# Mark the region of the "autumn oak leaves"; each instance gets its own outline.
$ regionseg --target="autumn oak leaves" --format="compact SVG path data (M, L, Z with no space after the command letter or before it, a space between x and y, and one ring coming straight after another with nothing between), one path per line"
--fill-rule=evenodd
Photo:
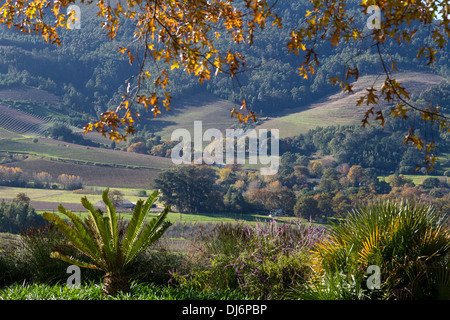
M130 64L138 64L140 72L128 81L129 85L117 109L103 112L98 121L85 126L86 131L95 130L116 141L122 140L135 131L135 124L139 117L135 105L140 104L157 116L163 109L170 110L171 96L169 90L171 70L179 69L198 78L200 84L219 73L226 74L233 78L246 69L245 57L236 50L219 51L217 42L224 38L236 44L252 45L256 30L265 28L269 23L283 29L282 19L274 13L278 0L146 0L131 0L105 1L81 0L82 5L97 5L97 15L102 18L102 25L110 39L114 39L121 24L128 19L135 25L134 36L126 47L119 48L119 52L127 56ZM395 61L389 56L390 61L385 61L384 44L388 41L410 44L418 28L429 27L429 36L418 51L417 58L423 58L432 66L437 53L446 46L450 33L448 15L449 5L447 0L423 1L410 0L396 1L360 1L360 12L369 18L368 8L376 4L382 14L380 28L362 28L357 26L355 17L350 14L350 5L354 10L354 5L344 0L310 0L305 9L305 16L296 29L289 31L289 40L286 44L289 53L302 57L298 69L300 77L307 78L315 73L320 61L316 51L319 42L328 41L332 47L351 42L358 43L369 42L369 47L376 47L384 70L385 79L381 91L371 86L356 104L369 106L362 124L367 126L371 117L383 124L386 113L395 117L419 116L433 125L438 125L441 130L450 130L449 119L436 105L423 109L410 104L408 90L392 77L396 67ZM59 45L58 28L67 27L69 20L65 10L74 0L49 1L25 0L5 0L0 7L0 23L27 33L39 33L47 42ZM359 70L350 60L344 73L334 75L329 80L332 84L340 86L344 92L352 93L353 83L358 80ZM243 97L239 111L234 108L230 114L241 122L256 121L256 115ZM432 153L434 145L421 140L412 130L405 140ZM153 80L155 91L143 92L142 83ZM389 110L377 108L381 98L391 106ZM150 63L156 65L157 74L150 74L147 67ZM434 158L430 155L428 164L432 165Z
M240 12L231 2L198 0L181 1L127 1L126 8L119 3L114 9L99 5L101 16L106 18L105 27L112 40L117 30L118 21L123 18L135 20L135 30L134 39L127 48L119 48L120 53L127 55L130 63L135 63L137 51L142 57L139 62L140 72L136 77L136 83L133 88L129 88L123 97L123 101L116 110L102 113L100 121L86 125L86 131L97 130L115 140L121 140L134 131L134 122L140 116L132 107L133 103L142 104L156 116L161 113L161 107L170 110L171 95L167 89L170 82L169 74L171 70L183 68L184 71L195 76L202 83L214 74L225 73L233 77L245 66L245 59L240 53L230 50L220 53L216 46L216 40L225 35L229 36L235 44L245 42L251 45L255 28L264 28L266 18L270 16L274 17L274 23L279 23L280 19L273 15L266 1L245 0L246 13ZM232 110L231 117L236 116L241 122L257 118L253 111L248 110L247 114L241 113L247 110L245 100L243 100L240 111ZM155 87L155 92L141 93L141 83L152 79ZM147 61L158 65L159 74L153 75L146 70ZM157 91L164 91L163 96L158 96ZM122 126L124 133L119 132Z

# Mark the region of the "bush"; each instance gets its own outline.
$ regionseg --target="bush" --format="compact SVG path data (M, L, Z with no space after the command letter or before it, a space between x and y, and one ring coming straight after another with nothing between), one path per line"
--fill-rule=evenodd
M181 284L198 287L206 291L223 290L239 290L250 297L263 298L283 298L290 291L293 284L300 279L307 281L309 270L309 249L323 234L324 229L296 224L281 224L274 221L263 224L258 223L255 227L241 224L221 224L216 226L212 232L202 236L199 243L201 249L192 261L191 268L185 274L178 272L175 277Z
M66 272L68 264L61 261L50 258L50 254L53 249L66 247L65 251L69 253L70 247L66 246L66 241L58 231L48 223L46 226L28 228L20 234L19 239L14 245L4 250L0 256L0 268L1 272L0 281L0 286L7 286L13 283L43 283L54 284L58 282L65 283L69 275ZM88 273L82 273L82 280L92 280ZM77 255L72 249L69 254Z
M16 282L21 283L61 284L65 284L69 276L67 272L68 263L50 257L52 251L58 250L77 259L89 261L84 255L67 244L66 238L51 223L44 227L33 227L20 234L20 239L16 245L0 251L0 286L7 286ZM133 280L161 285L167 285L171 277L171 271L181 263L182 259L179 254L171 252L161 244L155 248L148 250L138 257L127 269ZM103 274L99 270L82 269L81 278L82 283L86 284L93 281L98 282Z
M171 252L165 245L158 241L151 250L147 250L135 259L128 268L127 271L131 276L132 279L140 282L151 283L158 285L166 285L171 282L172 275L172 271L182 265L183 257L181 253Z
M446 218L436 213L433 207L425 204L405 201L387 201L374 203L350 212L343 217L342 222L331 227L329 236L320 241L315 249L315 262L314 271L319 276L312 280L305 292L310 298L314 292L319 295L330 288L342 291L346 289L348 294L336 293L337 296L344 296L356 299L364 298L405 299L449 299L450 267L449 262L450 236ZM369 290L365 284L367 270L370 265L377 265L381 271L381 286L379 290ZM335 281L343 275L344 281Z
M16 234L27 229L32 226L42 226L46 224L46 222L41 216L37 214L35 210L32 206L25 202L16 199L10 202L3 200L0 203L0 232L16 233Z

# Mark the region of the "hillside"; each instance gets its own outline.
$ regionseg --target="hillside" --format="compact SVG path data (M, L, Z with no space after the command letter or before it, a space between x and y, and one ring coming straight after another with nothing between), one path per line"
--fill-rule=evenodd
M148 186L148 182L161 170L172 165L170 159L142 154L134 154L111 149L111 141L96 133L90 133L82 137L105 147L101 148L83 146L47 138L44 133L52 124L62 122L70 126L73 132L80 134L85 123L97 119L99 114L116 108L126 90L126 80L136 73L138 66L130 66L127 57L118 53L118 48L127 44L132 37L134 25L126 24L121 27L115 40L109 41L92 8L82 7L82 28L78 30L62 30L61 35L62 47L45 44L38 36L20 34L4 27L0 28L0 148L6 163L12 153L29 154L27 159L5 164L31 171L52 169L55 173L80 171L86 183L103 185L120 183L132 186ZM171 109L154 119L151 112L142 112L141 120L137 125L137 136L147 142L156 135L167 141L176 128L185 128L191 131L195 121L202 121L203 129L239 127L239 121L230 117L230 112L244 96L250 108L258 114L259 118L256 128L279 129L282 138L295 136L314 128L340 124L359 124L367 106L356 107L356 102L365 89L377 81L377 76L382 72L377 52L372 48L362 48L350 45L331 48L321 43L317 48L321 63L314 78L304 79L297 74L301 58L286 53L286 41L289 35L272 26L255 35L254 46L241 48L247 63L248 71L239 74L238 81L231 80L225 75L219 74L200 86L196 79L177 69L170 71L171 83L168 89L173 97ZM448 78L448 51L444 50L437 56L434 69L416 59L417 49L426 35L426 30L420 30L410 47L386 42L384 54L395 56L399 72L396 78L416 95ZM352 95L344 95L329 84L328 78L341 72L350 58L359 67L361 76ZM277 3L277 13L283 18L286 29L295 28L302 17L307 0L292 2ZM154 90L153 78L143 84L144 90ZM157 66L149 65L147 70L154 75L158 74ZM231 43L222 41L219 49L228 50ZM448 101L443 87L441 98L439 103ZM123 150L131 141L114 146ZM433 93L426 100L432 101ZM255 127L253 122L246 127ZM139 170L148 170L140 175Z
M45 132L54 122L46 118L0 105L0 155L3 155L2 165L21 168L25 172L47 172L56 177L62 174L68 174L80 176L87 185L100 186L147 187L160 171L171 166L170 159L109 149L84 146L52 139L45 137ZM24 159L17 161L8 160L8 154L21 154L26 155ZM91 136L96 135L92 132Z
M280 130L280 137L291 137L300 134L304 134L309 130L318 127L324 127L332 125L346 125L359 124L368 108L365 104L358 107L356 105L357 100L364 94L366 88L370 87L375 82L375 88L380 89L383 82L381 77L371 75L361 77L354 85L354 94L349 94L339 93L327 96L317 102L305 107L289 110L289 112L282 114L278 117L271 119L256 127L262 129L270 129L272 128ZM412 94L417 96L422 92L427 89L438 84L445 79L437 75L429 73L411 72L404 72L394 75L398 81L405 85ZM380 107L384 109L390 107L385 104L380 104Z
M173 101L170 112L164 112L155 119L150 113L144 113L141 125L146 127L151 131L165 139L170 140L172 132L178 128L184 128L190 131L192 135L193 129L194 121L202 121L203 131L212 128L223 130L240 124L237 120L230 117L231 111L236 105L229 101L217 97L207 92L202 93L197 93L189 94L183 97L178 98Z

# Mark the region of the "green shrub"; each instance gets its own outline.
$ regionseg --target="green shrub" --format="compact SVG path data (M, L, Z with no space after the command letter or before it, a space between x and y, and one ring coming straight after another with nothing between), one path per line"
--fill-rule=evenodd
M85 255L67 244L67 241L63 234L50 223L45 227L37 227L31 228L21 234L17 244L4 249L0 249L0 286L8 286L15 282L37 283L53 285L59 283L65 283L69 276L67 270L68 264L58 259L51 258L51 252L57 250L82 261L89 262ZM182 258L179 253L170 252L164 245L157 243L155 247L142 253L130 265L127 270L132 280L163 285L167 285L171 277L171 271L181 264ZM85 268L81 273L81 282L86 283L99 280L103 274L99 271Z
M315 227L296 224L283 224L272 221L264 224L259 223L253 226L227 223L217 225L215 229L201 238L198 254L194 258L190 269L185 274L178 272L176 278L181 284L195 286L206 291L217 290L239 290L244 294L258 298L283 298L300 279L306 281L309 271L309 249L323 234L323 230Z
M318 276L312 279L309 286L305 292L315 291L319 292L330 286L328 281L341 275L345 276L347 283L354 281L360 284L360 290L354 294L352 298L417 299L423 298L432 299L448 298L450 285L449 262L450 234L445 216L437 215L433 207L425 204L405 201L385 201L371 204L352 211L345 215L339 224L332 225L328 236L318 243L315 249L315 264L313 269ZM366 285L367 275L367 269L371 264L379 267L381 271L381 286L379 290L369 290ZM337 286L336 290L344 290L343 286ZM346 296L341 293L336 293L335 296Z
M16 258L22 266L21 268L27 270L28 277L22 280L27 282L55 284L59 282L65 283L68 277L67 270L68 264L60 260L51 258L51 253L56 250L61 252L74 258L88 262L84 255L67 244L67 240L62 233L49 223L46 227L32 228L21 234L21 245L15 253ZM93 280L98 280L102 274L95 270L83 270L81 279L84 283Z
M16 234L27 229L32 226L41 226L46 224L46 221L39 215L38 215L33 207L27 203L15 199L11 202L3 200L0 203L0 232L14 233Z
M109 189L105 189L101 197L107 208L105 215L100 209L96 209L85 196L81 201L83 205L87 210L89 214L84 220L61 205L58 208L60 213L70 218L70 225L54 213L44 212L43 217L55 225L64 235L71 247L81 253L88 261L73 256L57 248L51 252L51 257L84 268L103 271L103 288L105 296L117 294L121 291L126 292L130 290L129 275L126 270L134 260L149 247L159 239L172 223L165 221L171 206L166 206L157 216L147 220L151 206L159 195L159 191L154 191L146 201L138 200L132 214L130 221L124 225L119 217L109 196Z
M182 253L172 252L165 246L158 242L149 250L147 250L137 257L130 265L127 270L132 280L159 285L166 285L171 282L172 275L172 271L177 268L180 267L184 258Z

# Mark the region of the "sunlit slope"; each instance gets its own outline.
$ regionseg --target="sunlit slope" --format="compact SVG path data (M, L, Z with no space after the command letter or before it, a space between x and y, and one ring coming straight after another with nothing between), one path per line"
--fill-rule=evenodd
M337 93L324 98L320 101L305 108L291 111L289 114L283 114L276 118L272 118L257 127L267 129L280 129L280 137L287 137L305 133L309 130L318 127L323 127L335 125L343 125L360 124L368 107L365 103L358 107L355 105L361 96L366 93L366 88L371 87L373 83L379 92L384 80L382 76L371 75L362 77L354 84L354 94ZM406 87L409 92L416 95L430 87L438 84L445 79L437 75L415 72L404 72L395 75L395 79ZM385 108L390 106L380 103L380 107Z

